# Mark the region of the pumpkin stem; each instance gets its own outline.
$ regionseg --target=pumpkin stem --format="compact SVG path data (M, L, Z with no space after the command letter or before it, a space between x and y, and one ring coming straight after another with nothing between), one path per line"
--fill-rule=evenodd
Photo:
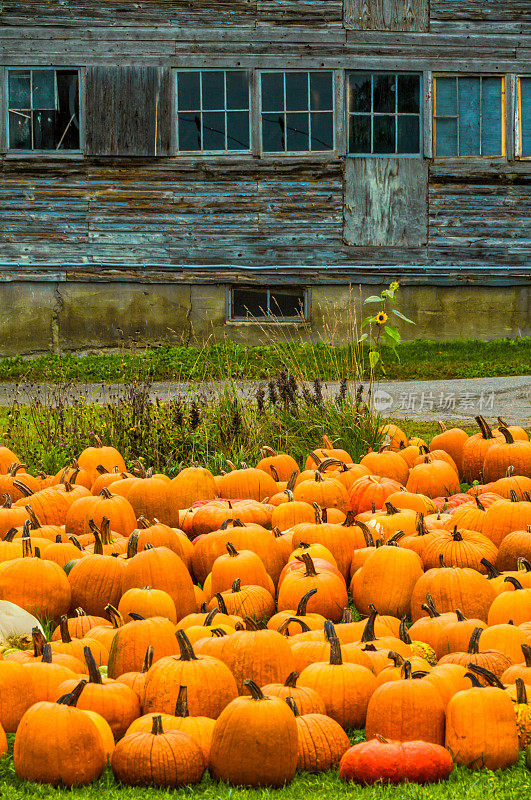
M226 545L226 549L230 557L236 557L238 556L238 552L234 546L231 542L227 542Z
M518 502L518 497L516 492L512 489L511 489L509 493L511 502L515 503Z
M490 580L499 577L501 574L494 565L485 558L481 558L480 563L487 569L487 578Z
M318 575L312 557L307 553L303 553L299 556L296 556L297 560L303 562L306 568L305 577L314 577Z
M468 654L475 654L479 653L479 640L483 630L483 629L478 627L473 630L470 638L468 648Z
M340 641L336 636L330 639L330 652L329 665L343 665L342 653Z
M485 678L489 685L497 687L505 690L505 686L497 676L491 671L483 667L472 663L467 664L467 668L473 672Z
M411 679L412 673L411 661L407 660L402 664L401 671L401 672L403 679Z
M499 431L501 432L504 437L507 444L512 444L514 443L514 439L511 433L508 429L508 428L502 425L499 426Z
M507 576L504 580L504 582L508 582L513 585L515 590L522 590L523 588L522 584L515 578L512 576Z
M474 496L477 507L479 510L484 511L486 510L484 506L479 499L479 497L476 493Z
M353 617L351 609L347 606L346 606L343 611L342 617L340 621L341 624L349 624L353 622Z
M278 628L278 632L285 636L289 636L289 625L293 623L299 624L301 628L301 632L306 632L310 631L310 627L301 619L297 617L287 617L281 624Z
M72 544L81 551L84 551L85 549L79 540L76 536L71 534L68 537Z
M154 735L161 735L164 733L162 725L162 720L161 715L157 715L152 718L152 728L151 733Z
M228 611L223 597L221 593L217 593L213 596L215 597L218 604L219 609L223 614L228 615Z
M250 691L253 700L264 700L266 699L261 689L254 681L250 679L244 680L244 684Z
M60 619L60 629L61 639L62 643L72 643L72 637L71 637L68 625L68 619L67 615L62 615Z
M299 672L295 671L292 671L288 676L284 684L285 687L294 688L296 688L297 680L299 677Z
M324 631L325 641L329 641L333 638L337 638L337 636L334 625L331 620L326 620L324 624Z
M217 614L221 613L220 612L218 608L213 608L206 616L202 625L208 627L212 625L212 622Z
M179 688L178 698L177 699L174 714L174 716L179 717L189 717L189 711L187 703L187 686L181 685Z
M531 572L531 562L523 557L519 557L517 560L517 567L519 571ZM530 528L527 532L531 533L531 525L527 527Z
M2 537L2 541L7 542L13 542L14 538L17 533L17 528L13 527Z
M521 644L521 647L523 654L526 667L531 667L531 646L527 644Z
M388 654L388 658L392 660L394 664L394 667L401 667L404 663L404 658L398 653L394 651L389 651Z
M295 701L293 697L289 696L285 698L285 701L292 711L295 717L299 717L299 711Z
M360 641L361 643L372 642L376 640L374 625L377 615L376 609L372 606L371 611L364 628Z
M394 506L391 502L387 501L386 501L384 505L385 505L386 511L387 516L394 515L398 513L399 513L399 509Z
M516 702L519 704L527 705L528 701L527 695L524 682L522 678L518 677L515 681L516 689Z
M412 641L407 628L406 623L406 617L402 617L399 628L399 639L405 643L411 646Z
M318 525L323 524L322 511L322 510L318 503L314 501L312 504L314 510L315 522Z
M458 530L458 528L456 524L451 534L453 541L463 541L463 538L461 534Z
M299 473L299 470L295 470L291 473L290 477L287 482L286 487L286 491L290 491L293 492Z
M439 567L442 568L447 568L447 566L444 561L444 556L440 552L439 557Z
M75 613L77 617L82 617L87 616L85 611L83 608L79 607L75 609Z
M135 612L129 612L129 615L133 621L141 621L145 620L145 617Z
M85 646L83 651L84 653L84 658L88 668L89 682L91 683L102 684L103 682L102 677L91 651L89 646Z
M241 591L241 580L242 579L238 578L232 583L232 593L237 593Z
M227 632L220 628L211 628L210 632L212 637L214 638L215 637L220 638L223 636L228 636ZM241 627L238 627L234 628L237 630L243 630L243 625L242 627L240 622L236 625Z
M41 662L51 664L52 662L52 652L50 643L47 642L44 646L43 651Z
M153 663L154 649L151 644L146 650L141 671L141 673L146 673L151 667Z
M464 677L469 678L472 683L473 688L483 688L483 686L476 676L471 672L466 672L464 676Z
M364 523L357 521L356 525L361 528L365 541L366 547L374 547L375 545L374 539L370 530Z
M111 619L112 624L113 628L117 629L123 626L124 622L122 617L118 610L111 604L107 604L105 610Z
M317 593L317 588L313 588L303 595L299 601L296 611L296 616L305 616L307 613L307 605L311 597Z
M127 559L133 558L137 554L138 550L138 546L140 531L135 529L131 534L128 541L127 551L126 555Z
M75 707L82 692L87 683L87 680L81 680L76 686L73 691L60 697L57 701L57 704L66 705L71 707Z
M191 643L186 634L184 630L179 629L176 631L176 635L179 646L180 652L180 656L179 660L183 661L194 660L198 660L196 656Z
M455 611L458 621L462 622L467 620L463 613L460 609L456 609L456 613Z
M389 740L385 738L385 737L378 733L377 734L376 732L375 737L380 743L384 744L388 744L389 742Z
M510 465L507 469L505 475L505 477L512 477L512 476L514 472L514 466Z
M34 658L41 658L43 654L44 647L46 644L46 640L44 635L39 627L35 626L32 630L33 652Z

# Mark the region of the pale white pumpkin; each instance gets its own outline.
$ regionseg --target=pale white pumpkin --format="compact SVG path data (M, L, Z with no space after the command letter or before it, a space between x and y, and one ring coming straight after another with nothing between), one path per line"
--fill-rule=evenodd
M32 628L37 627L44 633L42 627L36 617L17 605L8 601L0 600L0 647L8 638L19 637L28 637L31 641Z

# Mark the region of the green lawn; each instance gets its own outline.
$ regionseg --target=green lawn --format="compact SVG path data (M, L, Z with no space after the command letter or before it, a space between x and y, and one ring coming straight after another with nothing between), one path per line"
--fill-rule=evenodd
M354 343L336 347L324 341L314 344L284 339L277 341L268 338L262 346L249 347L229 341L201 347L177 347L163 346L135 353L125 350L120 353L106 354L90 353L83 356L68 354L59 356L45 355L34 358L17 357L0 359L0 381L26 380L35 381L123 382L145 378L153 380L185 380L266 379L284 369L302 378L327 380L358 377L362 368L367 373L367 350ZM472 340L440 342L418 340L399 344L395 355L388 347L382 347L382 360L385 365L385 378L392 379L469 378L529 374L531 366L531 338L518 339L502 339L485 342ZM384 376L378 367L377 376Z
M272 796L280 800L307 800L342 797L363 800L451 800L510 800L523 800L531 795L531 773L526 769L523 754L519 762L509 770L494 772L486 770L472 772L464 768L456 768L447 781L422 787L415 784L406 784L396 787L381 785L370 787L362 787L340 781L337 771L317 774L299 773L291 784L280 790L255 790L236 788L213 782L207 774L199 785L170 791L153 788L135 788L123 787L114 780L112 773L109 769L99 781L86 787L72 790L20 781L16 778L11 756L0 761L0 797L12 800L65 796L77 800L99 800L103 798L119 798L123 800L140 800L166 797L183 798L192 796L201 800L261 800Z

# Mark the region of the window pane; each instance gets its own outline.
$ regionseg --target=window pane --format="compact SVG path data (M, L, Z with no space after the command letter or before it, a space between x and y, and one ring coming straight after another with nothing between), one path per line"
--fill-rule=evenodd
M450 157L458 155L457 148L457 119L438 119L436 121L436 157Z
M203 150L225 150L225 116L224 112L209 112L203 114Z
M349 111L371 112L371 76L366 74L361 74L351 73L348 78L349 106Z
M325 72L310 72L310 106L311 110L333 110L332 74Z
M481 138L481 156L492 156L501 155L502 148L501 141L501 127L502 123L501 100L501 79L494 77L490 78L482 78L482 115Z
M262 114L262 149L267 152L277 152L284 151L284 114Z
M373 135L374 139L373 148L373 153L381 153L390 154L395 153L395 117L391 116L374 116L373 121Z
M248 150L250 145L249 138L249 112L227 112L227 150Z
M531 78L520 78L520 100L519 104L520 108L521 144L521 156L531 156Z
M9 71L9 108L16 109L31 109L30 87L31 83L30 73L27 71Z
M33 109L44 110L55 110L56 106L55 97L55 70L32 70L33 80L32 90L33 92Z
M398 135L397 152L405 154L415 154L420 152L420 143L419 120L419 116L398 116Z
M261 78L262 110L267 111L284 111L284 98L283 73L262 73Z
M332 150L334 147L333 124L333 113L311 113L311 137L310 146L312 151Z
M398 75L397 80L398 91L397 104L397 108L398 112L411 113L419 113L420 109L420 76L416 75Z
M458 86L459 96L459 156L480 156L480 82L479 78L460 78Z
M307 112L297 114L287 114L287 151L309 151L309 120Z
M249 73L245 71L227 71L226 75L227 109L244 110L249 108Z
M51 111L35 111L33 115L34 135L34 149L39 150L55 150L60 140L60 134L56 136L55 112Z
M395 112L395 74L374 74L374 101L373 108L374 112Z
M196 151L201 150L200 117L200 113L181 113L178 114L178 128L179 150L184 151Z
M349 115L349 152L362 154L371 152L371 117L367 115Z
M224 87L224 72L202 72L202 108L212 110L223 110L225 106Z
M436 116L457 116L457 79L449 77L436 78Z
M178 106L179 110L200 110L200 72L182 72L178 74Z
M295 111L308 110L308 73L304 72L302 73L286 73L286 110Z
M58 109L55 113L56 145L62 150L76 150L80 148L79 122L79 103L78 76L77 72L67 71L57 71L57 97Z
M304 313L304 291L293 291L278 289L270 289L270 313L275 316L280 317L302 317Z
M259 291L242 289L233 289L233 316L237 318L262 317L267 314L267 291L263 290Z
M9 112L9 148L17 150L31 150L31 121L30 112L16 112Z

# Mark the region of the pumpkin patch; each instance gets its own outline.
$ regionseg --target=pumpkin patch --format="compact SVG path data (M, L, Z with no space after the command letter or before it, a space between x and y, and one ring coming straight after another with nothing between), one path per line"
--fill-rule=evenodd
M479 433L470 437L460 429L443 430L429 445L387 425L384 446L353 463L350 454L326 437L300 464L291 454L264 447L258 463L231 465L219 476L195 463L182 468L174 479L123 459L118 450L97 440L46 483L30 475L15 458L0 469L5 497L0 525L0 757L9 752L8 741L14 736L14 766L17 777L53 785L80 786L96 781L108 766L122 785L172 788L199 783L205 774L236 787L283 787L300 773L338 772L340 779L361 784L440 781L449 777L456 763L467 769L509 768L531 741L529 694L531 690L531 499L529 492L529 444L514 427L493 429L479 416ZM460 484L464 477L478 482L470 493Z

